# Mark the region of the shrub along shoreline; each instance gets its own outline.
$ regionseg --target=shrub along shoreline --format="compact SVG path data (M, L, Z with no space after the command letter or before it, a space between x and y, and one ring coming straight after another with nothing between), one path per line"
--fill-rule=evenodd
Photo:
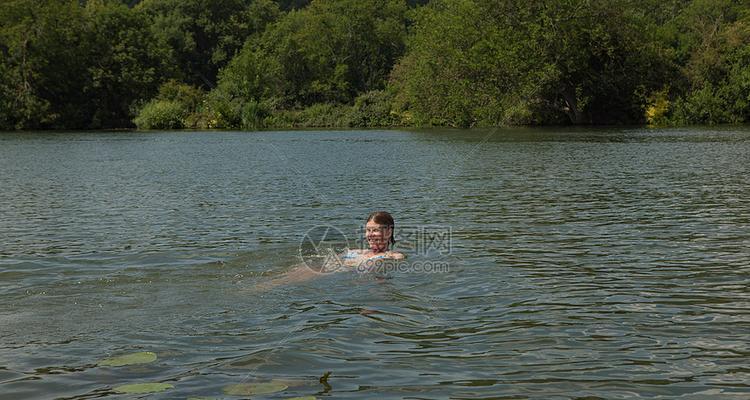
M171 80L162 86L158 95L142 107L134 120L137 129L243 129L248 130L278 128L350 128L405 127L412 126L407 112L397 113L390 108L390 99L384 91L372 91L356 98L353 105L326 103L316 103L307 108L296 110L274 109L270 102L256 101L239 103L234 107L228 107L197 89Z

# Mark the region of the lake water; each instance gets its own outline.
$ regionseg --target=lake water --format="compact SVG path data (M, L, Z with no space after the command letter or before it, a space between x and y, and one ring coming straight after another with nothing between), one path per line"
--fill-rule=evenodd
M130 398L113 390L124 383L163 382L175 387L145 396L150 399L239 398L224 392L228 384L280 382L287 389L251 397L285 399L300 396L342 399L499 399L638 398L661 399L750 399L750 128L657 129L565 129L252 132L157 132L0 133L0 399L63 399ZM340 272L293 284L262 286L299 263L305 234L325 226L343 234L352 246L359 242L364 216L380 208L392 212L407 265L382 273ZM152 363L115 367L99 365L104 358L145 351L158 355Z

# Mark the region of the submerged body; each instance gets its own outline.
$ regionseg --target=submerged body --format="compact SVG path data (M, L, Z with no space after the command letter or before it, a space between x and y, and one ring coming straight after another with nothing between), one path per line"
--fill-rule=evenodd
M334 260L329 261L324 268L324 272L343 272L354 271L362 273L371 271L378 265L386 260L399 260L404 259L403 254L396 252L389 251L374 253L372 251L357 249L348 249L342 253Z
M388 251L380 253L374 253L367 251L355 249L349 249L340 258L345 265L351 266L355 266L364 261L383 259L392 259L396 260L404 258L402 254L400 253Z
M370 272L382 272L382 267L386 261L393 260L401 260L405 258L403 254L396 252L385 252L374 254L365 250L349 249L342 253L335 259L330 260L319 270L311 269L310 266L304 263L294 267L282 275L258 284L253 291L263 291L271 289L277 286L298 283L310 280L325 274L343 272L369 273Z
M304 281L314 278L322 273L342 272L353 271L363 273L377 270L380 265L387 260L402 260L406 257L400 252L389 250L389 246L395 243L394 236L394 221L389 213L381 211L371 213L366 220L365 231L365 237L370 249L348 249L340 254L331 254L321 269L313 268L306 264L293 268L282 276L260 284L257 288L268 289L279 285Z

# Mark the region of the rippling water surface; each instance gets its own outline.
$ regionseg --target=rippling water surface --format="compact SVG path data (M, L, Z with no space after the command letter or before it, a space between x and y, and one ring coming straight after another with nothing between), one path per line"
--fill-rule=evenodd
M750 398L750 134L747 128L676 130L537 130L281 132L243 133L221 132L153 133L113 132L0 134L0 399L78 399L126 397L113 389L127 383L162 382L174 385L172 390L143 396L153 399L201 397L236 398L223 392L231 384L283 381L287 389L253 398L487 399L645 398L656 399ZM448 265L447 271L419 272L409 268L382 274L334 273L301 283L263 287L300 261L298 247L306 231L318 225L335 226L355 241L364 216L374 209L387 209L395 215L409 263ZM119 367L97 365L103 358L147 350L159 355L154 363ZM439 243L408 239L407 228L417 233L440 228ZM327 370L332 373L324 384L319 379Z

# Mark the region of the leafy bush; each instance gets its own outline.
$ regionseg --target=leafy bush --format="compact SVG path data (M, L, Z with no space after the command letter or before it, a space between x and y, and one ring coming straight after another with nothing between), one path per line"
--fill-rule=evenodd
M255 101L250 101L245 103L244 103L241 109L241 128L247 130L254 130L263 128L266 124L266 119L270 114L268 109L265 104Z
M683 125L688 124L713 124L725 122L729 122L726 100L722 97L720 92L714 88L712 84L708 84L700 89L695 91L684 97L679 99L675 103L675 108L672 119L673 124Z
M203 101L205 95L203 91L192 86L178 82L174 80L169 80L160 86L157 99L174 101L178 102L191 112L196 111Z
M142 107L133 121L139 129L175 129L200 127L205 128L210 127L198 125L206 118L203 108L205 93L199 89L189 85L170 80L161 85L158 95Z
M187 111L183 104L179 102L171 100L160 100L156 99L147 103L141 110L138 115L133 121L139 129L180 129L185 127L185 120L188 115Z
M273 113L267 120L267 126L279 128L325 127L345 127L350 126L350 118L351 106L326 103L319 103L302 110L280 110Z
M648 101L648 105L645 111L645 115L647 123L650 125L656 126L668 124L668 118L667 116L670 109L670 103L668 96L669 88L665 88L652 94Z
M351 112L349 124L356 127L383 127L404 125L402 119L399 113L395 112L392 108L392 96L385 91L379 90L375 90L366 93L357 97Z
M211 116L212 128L235 129L240 127L242 119L241 115L242 103L240 99L234 99L223 92L218 90L213 90L207 96L205 104L205 111Z

